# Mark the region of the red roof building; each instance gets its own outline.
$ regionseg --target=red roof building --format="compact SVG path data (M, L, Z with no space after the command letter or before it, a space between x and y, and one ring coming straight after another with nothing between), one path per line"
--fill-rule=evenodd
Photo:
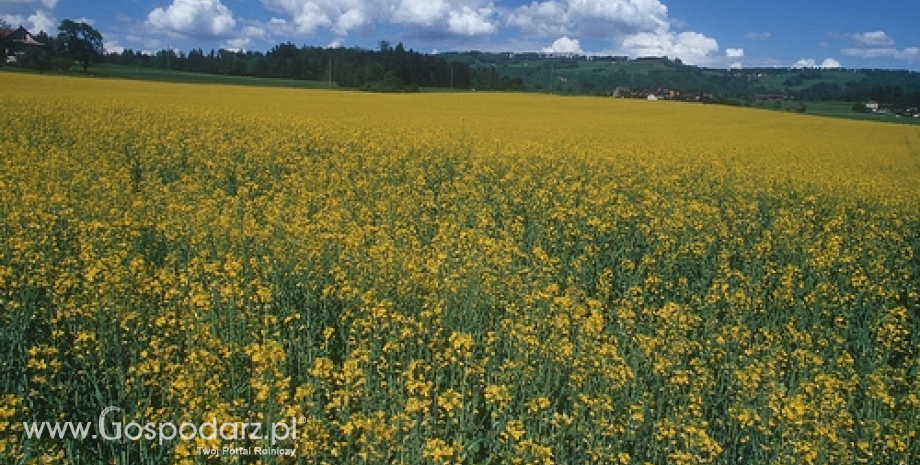
M15 61L16 57L22 54L31 47L43 46L44 44L36 39L28 30L21 26L15 30L0 30L0 47L3 51L5 60L7 62Z

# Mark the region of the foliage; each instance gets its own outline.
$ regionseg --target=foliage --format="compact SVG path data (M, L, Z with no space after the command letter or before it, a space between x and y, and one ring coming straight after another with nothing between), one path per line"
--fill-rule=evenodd
M920 289L920 174L916 160L920 142L916 129L734 108L622 100L483 93L396 95L149 83L0 74L3 108L0 118L0 353L0 453L8 463L117 464L204 463L607 464L899 464L920 456ZM275 445L296 448L298 457L205 457L198 448L266 446L265 440L124 440L29 438L22 421L93 422L107 405L120 407L121 422L270 422L297 417L299 437Z
M718 101L739 100L754 100L759 95L769 94L804 100L828 100L865 101L875 99L897 107L920 106L920 73L900 70L802 69L769 68L721 69L710 69L687 65L663 58L629 60L625 57L611 56L598 56L550 57L531 53L511 54L505 53L461 52L444 54L448 59L467 64L473 69L493 69L497 75L496 80L506 77L522 79L525 89L549 91L551 78L565 77L568 82L567 87L578 93L608 95L619 86L631 88L640 96L642 90L654 90L666 88L696 95L707 93L714 95Z
M20 65L26 68L33 69L43 74L56 68L61 67L61 60L57 52L58 42L54 39L48 36L44 31L35 36L37 41L43 45L39 47L34 47L26 52L19 61Z
M96 62L102 57L104 52L103 43L103 37L101 33L90 25L84 22L76 22L72 20L64 19L59 26L58 40L61 48L61 52L62 56L71 60L76 61L82 66L84 72L87 72L90 65Z
M326 80L338 87L386 91L403 91L419 87L470 88L470 71L467 66L449 62L439 56L422 54L405 48L401 43L394 48L384 41L380 49L375 51L352 48L340 48L298 47L289 42L277 45L266 53L247 51L212 50L206 54L202 49L195 49L186 53L173 50L163 50L151 56L128 49L116 54L109 54L105 59L109 63L144 66L181 71L290 79Z

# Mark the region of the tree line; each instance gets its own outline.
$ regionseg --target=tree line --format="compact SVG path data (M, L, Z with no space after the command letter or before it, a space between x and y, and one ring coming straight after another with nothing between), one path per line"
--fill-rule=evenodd
M105 63L199 73L300 80L327 81L333 86L379 91L415 91L423 87L469 89L473 83L474 73L468 64L449 61L437 55L424 54L407 48L401 43L393 46L386 40L380 41L376 50L357 48L325 48L306 45L299 47L290 42L278 44L266 52L219 49L206 52L200 47L186 52L168 48L152 54L130 49L105 53L102 34L87 23L65 20L59 25L57 37L41 32L33 37L44 46L29 48L17 56L17 64L43 72L57 69L68 70L77 62L86 73L92 64ZM495 77L496 86L514 87L514 83Z
M188 72L284 79L327 81L334 86L380 91L416 91L421 87L452 88L470 88L472 75L467 64L450 62L436 55L429 55L406 49L402 42L392 47L388 41L381 41L377 50L354 48L325 48L310 46L299 47L289 42L278 44L265 53L256 51L211 50L207 52L199 48L185 52L172 49L162 50L152 55L128 49L105 55L104 61L109 63Z

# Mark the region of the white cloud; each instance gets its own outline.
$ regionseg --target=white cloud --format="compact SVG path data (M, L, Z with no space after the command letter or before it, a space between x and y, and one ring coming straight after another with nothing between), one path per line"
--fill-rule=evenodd
M429 37L448 36L482 36L497 33L498 25L495 19L497 11L491 0L261 0L262 5L268 9L286 16L285 21L290 21L295 27L286 27L299 35L311 35L322 29L328 29L340 37L344 37L357 30L371 29L374 24L395 24L403 27L409 35L418 34Z
M853 34L835 35L840 38L847 38L856 42L860 47L842 49L841 53L848 56L870 59L885 58L890 58L907 62L912 63L916 61L920 61L920 48L916 47L910 47L901 49L894 47L895 41L882 30L873 31Z
M844 55L865 58L894 58L899 60L911 62L916 61L920 61L920 48L916 47L911 47L900 50L892 47L884 48L848 48L841 51Z
M141 34L129 33L124 36L124 40L129 44L128 47L133 49L133 50L145 53L149 55L155 55L157 51L165 49L169 44L161 39L161 36L151 37Z
M814 58L804 58L797 61L791 66L793 69L816 68L824 69L841 68L842 66L840 62L833 58L827 58L819 65Z
M43 11L35 11L37 12L26 19L31 26L30 31L37 31L41 32L43 31L50 35L53 35L57 27L57 22L54 17Z
M35 11L49 11L55 8L59 0L0 0L0 9L5 12L4 16L8 15L12 16L18 14L23 15Z
M235 37L224 42L221 48L236 52L244 51L252 48L254 43L251 38L245 37Z
M356 8L351 8L340 15L333 29L336 34L343 35L347 35L348 31L364 28L368 26L371 23L372 19L366 12Z
M103 45L104 49L106 53L116 53L121 54L126 48L122 46L115 40L110 41L105 41Z
M563 54L582 54L583 52L580 45L580 41L578 39L574 39L564 36L555 40L550 47L541 49L544 53Z
M560 1L547 1L545 2L534 2L529 5L522 6L509 14L506 23L510 26L520 28L525 34L544 37L571 33L571 29L574 25L568 20L567 6Z
M580 30L589 35L599 37L608 37L611 30L628 34L637 33L645 31L669 28L670 24L667 15L667 7L657 0L569 0L569 13L578 21Z
M492 13L491 8L482 8L477 10L467 7L463 7L461 11L450 11L448 20L449 30L453 34L465 36L473 36L490 35L497 32L497 28L490 20Z
M58 24L54 17L49 13L42 10L36 10L32 15L6 14L0 15L0 18L14 28L22 26L34 34L36 34L43 31L52 36L56 34Z
M518 28L528 35L541 36L576 33L585 36L605 38L622 37L627 35L670 28L671 21L668 17L666 6L657 0L549 0L542 2L533 2L528 5L524 5L509 13L507 24Z
M330 27L332 24L331 18L314 4L310 3L302 6L302 8L293 15L293 21L296 25L299 32L310 34L314 33L319 27Z
M726 56L730 58L739 58L744 57L744 49L738 48L728 48L725 52Z
M146 24L159 31L186 36L207 36L226 37L233 33L236 23L231 11L218 0L173 0L172 4L164 10L163 8L156 8L148 14Z
M253 26L247 26L242 29L239 35L224 42L222 46L229 50L237 51L250 50L254 48L256 39L268 42L270 39L267 32L264 28Z
M264 7L280 15L277 22L273 19L272 28L309 36L321 30L329 30L339 37L345 37L356 30L367 29L376 24L388 24L401 26L405 36L419 35L434 39L452 37L480 37L496 34L501 26L513 27L532 37L587 37L608 39L617 42L632 35L647 33L668 36L675 21L668 17L668 8L660 0L556 0L534 1L524 6L500 8L496 6L498 0L260 0ZM683 39L675 36L672 41L682 43Z
M658 0L548 0L540 2L536 1L517 8L506 15L506 25L518 28L527 36L562 36L570 38L598 38L610 41L612 49L604 52L634 56L665 56L678 58L690 64L729 64L718 60L719 48L717 40L694 31L677 32L671 28L676 24L684 24L668 17L668 7Z
M843 68L842 67L841 63L837 60L833 58L826 58L819 67L825 69L841 68Z
M879 46L889 46L894 45L894 40L889 37L884 31L879 30L853 34L849 34L846 36L861 45L874 47Z
M429 27L434 27L440 19L444 17L449 13L450 9L449 5L445 2L441 0L402 0L398 5L394 5L395 9L392 15L392 21L399 24Z
M677 57L686 63L702 65L708 64L715 59L719 49L717 41L702 34L692 31L677 33L669 31L652 33L641 33L632 35L623 40L622 45L623 50L634 56L660 56Z

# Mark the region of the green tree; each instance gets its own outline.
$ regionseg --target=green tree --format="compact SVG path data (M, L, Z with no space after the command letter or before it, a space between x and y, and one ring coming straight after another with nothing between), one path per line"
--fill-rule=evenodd
M62 55L68 59L79 62L83 68L83 72L87 72L90 65L98 61L102 56L104 51L102 34L90 25L84 22L77 22L66 19L60 23L58 38L62 48Z

